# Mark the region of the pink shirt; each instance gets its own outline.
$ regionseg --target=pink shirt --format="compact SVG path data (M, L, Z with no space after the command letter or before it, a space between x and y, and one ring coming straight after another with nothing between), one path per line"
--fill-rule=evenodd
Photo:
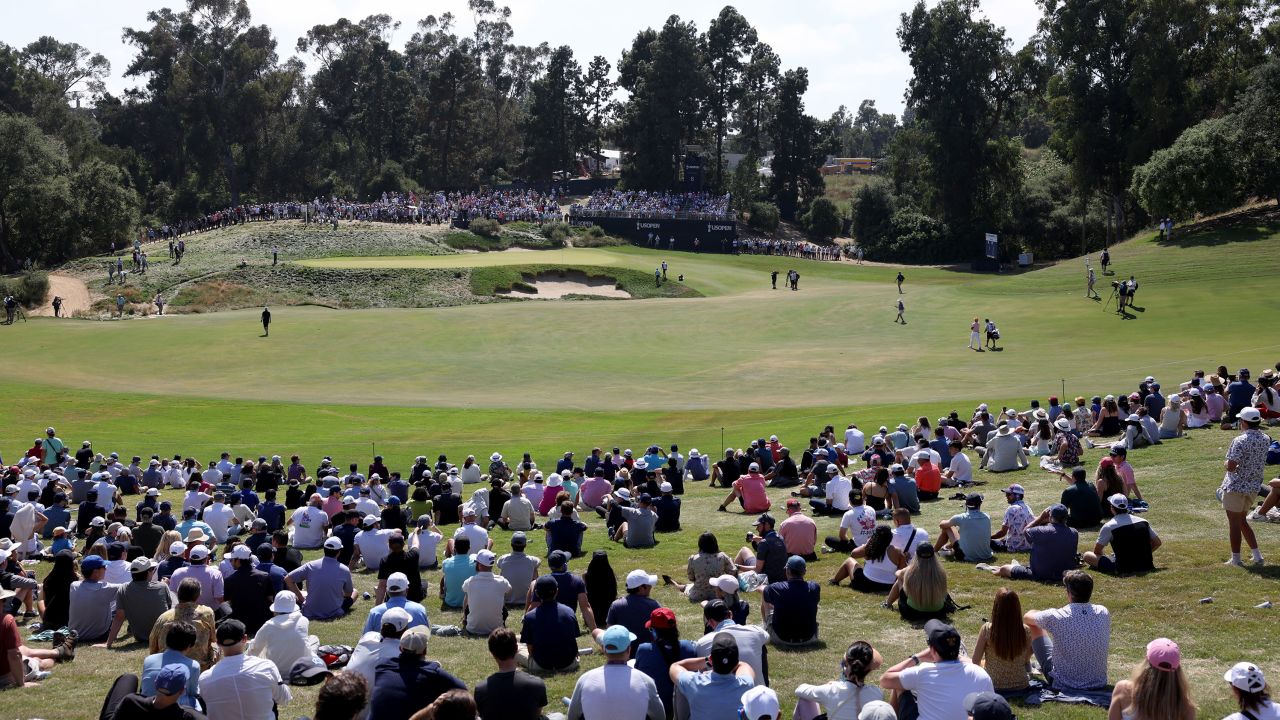
M584 482L580 489L580 498L582 503L587 506L596 507L600 505L605 495L611 491L611 485L608 480L602 478L592 477Z
M764 476L758 473L747 473L734 482L734 486L743 500L745 513L761 513L769 510L771 506L766 490L766 482Z
M1117 472L1123 480L1126 491L1131 491L1136 487L1136 483L1133 468L1126 460L1115 464Z
M779 524L777 531L784 541L788 553L805 557L813 554L816 546L817 538L817 526L815 521L802 513L796 513L789 516Z

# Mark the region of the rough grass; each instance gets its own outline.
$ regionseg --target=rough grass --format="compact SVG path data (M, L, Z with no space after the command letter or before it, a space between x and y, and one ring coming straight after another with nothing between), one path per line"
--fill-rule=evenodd
M204 312L264 306L319 305L329 308L446 307L486 301L471 294L461 273L455 271L415 269L357 270L315 268L291 264L277 267L250 267L218 274L183 286L171 301L170 308L175 312Z
M554 249L564 247L564 242L552 240L531 232L510 232L504 227L502 233L495 237L489 237L466 231L458 230L452 231L443 236L443 242L454 250L466 250L486 252L506 250L512 248L521 248L533 250Z

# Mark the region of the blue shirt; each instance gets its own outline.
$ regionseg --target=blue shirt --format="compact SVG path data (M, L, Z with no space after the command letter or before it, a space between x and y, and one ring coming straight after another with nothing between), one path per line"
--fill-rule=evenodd
M403 504L409 502L409 490L410 486L408 482L402 479L390 481L387 485L387 489L390 494L399 498Z
M548 536L548 553L557 550L561 550L574 554L579 554L581 547L583 534L587 526L571 517L560 516L545 525Z
M753 681L735 674L722 674L714 672L697 672L683 671L678 675L677 683L689 706L691 718L702 720L737 720L742 695L754 685Z
M384 603L373 608L370 612L362 632L378 632L381 628L381 618L386 611L391 608L402 608L412 617L408 627L423 626L429 627L427 612L424 606L417 602L407 600L403 595L396 597L388 597Z
M197 699L200 670L199 664L194 660L185 656L182 652L167 648L163 652L149 655L144 660L140 682L139 694L149 697L156 696L155 683L155 677L166 664L179 664L187 667L190 674L185 693L179 699L179 704L183 706L198 709Z
M645 642L639 645L635 652L635 660L634 667L654 680L659 696L670 715L674 686L669 675L670 664L682 660L698 657L695 644L687 640L680 640L674 658L669 662L663 657L659 648L652 642Z
M940 461L938 466L940 470L944 470L948 469L951 459L949 441L944 437L940 438L936 438L928 445L931 449L938 453Z
M284 589L284 581L286 574L285 570L281 567L271 562L260 562L254 569L267 573L271 582L273 593L277 593Z
M45 525L43 531L43 538L52 538L53 529L57 527L70 527L71 512L66 508L54 505L46 509L44 513L48 520Z
M1254 386L1243 380L1238 380L1229 384L1226 389L1226 395L1229 407L1237 411L1251 405L1253 396L1255 392Z
M462 588L464 581L476 574L475 565L467 555L454 555L444 561L441 566L445 587L444 604L450 607L458 608L462 607L465 595Z
M344 615L343 600L353 592L353 585L350 570L334 557L325 557L305 563L287 575L296 583L303 581L307 581L307 592L301 613L310 620L322 620L339 618Z
M561 669L571 666L577 659L578 651L577 644L578 624L575 613L570 608L558 603L544 603L524 615L519 641L530 646L532 659L540 667L550 669Z
M971 509L964 513L953 516L949 521L958 528L959 539L958 544L964 556L964 561L981 562L992 560L993 556L990 545L991 527L991 521L989 516L979 510Z
M898 506L908 509L913 514L920 514L920 505L916 483L914 479L901 475L893 475L889 483L889 491L896 494L898 499Z
M662 606L650 597L640 595L638 592L627 594L612 603L607 612L605 626L622 625L629 630L639 638L647 636L649 631L645 626L654 610ZM633 648L638 645L638 640L632 643Z
M1047 525L1028 528L1026 532L1027 539L1031 545L1029 562L1032 575L1036 580L1055 583L1061 582L1064 572L1079 567L1076 555L1078 547L1078 532L1064 524L1051 523Z
M393 659L382 662L375 668L375 680L372 686L368 717L383 720L405 720L430 704L441 695L453 689L467 689L464 683L444 670L437 662L397 656Z
M243 489L239 491L241 496L241 503L250 509L256 511L259 504L259 498L253 490L249 489Z

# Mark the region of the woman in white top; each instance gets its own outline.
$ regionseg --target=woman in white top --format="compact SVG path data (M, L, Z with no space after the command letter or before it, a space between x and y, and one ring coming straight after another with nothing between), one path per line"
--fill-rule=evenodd
M419 569L435 569L438 565L437 548L443 537L433 522L430 515L424 514L418 518L418 527L412 534L409 540L410 547L417 550L419 554Z
M1262 672L1256 665L1246 662L1240 662L1233 666L1224 676L1224 680L1230 684L1240 711L1227 716L1224 720L1280 720L1280 708L1269 697L1269 688Z
M474 457L469 455L464 462L459 474L464 485L469 484L474 484L482 482L482 474L481 469Z
M860 592L875 594L886 594L892 589L898 569L905 563L905 556L896 548L892 547L893 533L887 525L878 525L867 543L854 549L829 582L833 585L838 585L846 578L851 579L850 587ZM864 559L864 564L860 567L857 562L859 558Z
M1185 414L1182 409L1182 397L1178 394L1170 394L1167 399L1168 401L1166 407L1162 409L1160 418L1159 433L1160 440L1182 437L1187 424Z
M877 685L865 683L867 676L882 664L882 656L866 641L856 641L847 649L841 664L841 678L821 685L800 684L795 691L797 702L793 718L797 720L811 720L824 711L828 720L857 720L864 706L872 702L884 700L883 692Z
M1189 428L1202 428L1213 424L1208 404L1205 400L1201 390L1197 388L1189 388L1188 393L1190 398L1181 406L1185 417L1184 427Z

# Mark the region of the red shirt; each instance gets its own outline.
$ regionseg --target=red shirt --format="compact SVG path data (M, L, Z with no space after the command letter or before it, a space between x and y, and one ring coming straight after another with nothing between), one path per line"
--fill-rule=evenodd
M937 493L941 490L941 474L937 467L931 462L927 461L921 461L914 476L918 491Z
M5 614L0 621L0 677L9 678L11 674L8 652L20 647L22 643L17 624L11 615Z

